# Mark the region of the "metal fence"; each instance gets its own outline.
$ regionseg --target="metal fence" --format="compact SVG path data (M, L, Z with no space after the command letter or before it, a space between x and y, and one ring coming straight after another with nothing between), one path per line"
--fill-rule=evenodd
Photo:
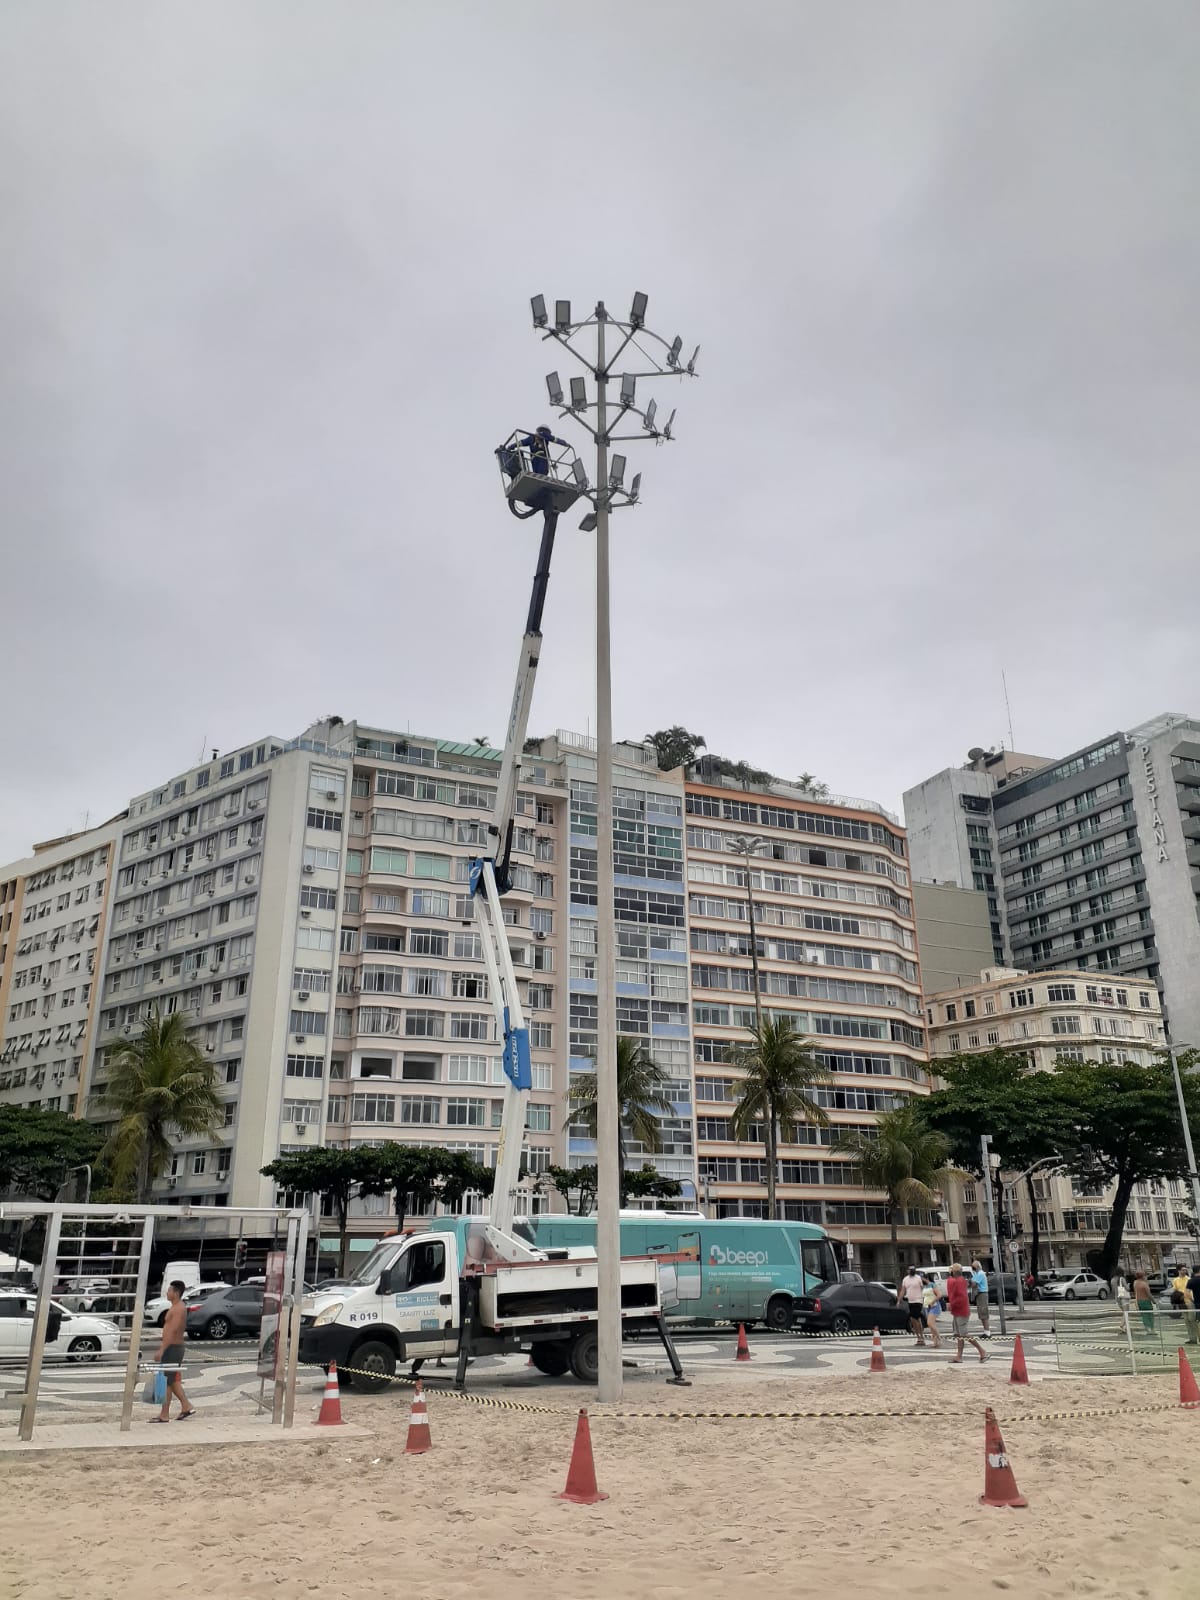
M1177 1371L1180 1346L1188 1353L1189 1359L1200 1362L1200 1313L1156 1306L1146 1309L1109 1303L1101 1307L1055 1308L1055 1334L1059 1372L1082 1375L1137 1375L1160 1374Z

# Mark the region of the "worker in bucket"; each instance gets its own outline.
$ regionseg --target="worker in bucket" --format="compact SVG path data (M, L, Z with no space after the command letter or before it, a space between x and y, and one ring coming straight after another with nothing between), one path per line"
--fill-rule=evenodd
M550 428L543 424L538 427L533 434L524 436L519 443L528 451L532 470L535 475L546 476L550 475L550 445L558 445L569 448L568 442L554 436Z

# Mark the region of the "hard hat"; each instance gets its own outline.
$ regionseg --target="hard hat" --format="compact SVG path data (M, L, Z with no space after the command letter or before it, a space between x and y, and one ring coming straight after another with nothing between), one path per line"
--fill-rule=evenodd
M542 424L535 431L540 435L548 438L553 437L551 428L548 425Z

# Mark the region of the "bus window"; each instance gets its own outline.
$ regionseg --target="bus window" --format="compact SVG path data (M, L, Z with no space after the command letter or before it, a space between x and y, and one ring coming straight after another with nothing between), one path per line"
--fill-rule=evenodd
M823 1282L837 1282L839 1274L835 1257L831 1245L827 1239L807 1240L801 1242L802 1262L805 1278L805 1292Z

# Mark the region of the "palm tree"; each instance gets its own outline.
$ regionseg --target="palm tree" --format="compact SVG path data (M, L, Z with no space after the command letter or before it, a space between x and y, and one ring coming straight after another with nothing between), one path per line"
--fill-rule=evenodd
M905 1207L935 1207L944 1188L966 1175L948 1163L949 1141L944 1134L927 1126L920 1104L911 1101L878 1116L874 1134L855 1134L842 1137L833 1148L851 1155L861 1172L864 1188L885 1193L895 1276L899 1277L898 1222Z
M617 1091L619 1112L618 1131L620 1197L623 1206L627 1197L626 1162L626 1133L653 1152L661 1147L656 1114L673 1114L674 1106L668 1095L669 1078L653 1060L644 1044L635 1037L617 1036ZM587 1126L592 1137L597 1137L597 1079L595 1073L574 1079L571 1086L572 1107L566 1125L581 1122Z
M766 1155L768 1216L777 1218L776 1187L778 1172L778 1147L781 1129L802 1120L824 1127L828 1122L827 1112L817 1104L811 1090L830 1081L827 1072L790 1018L762 1015L750 1029L751 1043L730 1049L728 1060L746 1071L731 1121L735 1140L749 1138L752 1126L761 1124Z
M147 1203L155 1180L162 1176L172 1152L168 1129L185 1136L210 1134L220 1124L224 1110L216 1092L214 1066L188 1031L183 1012L163 1017L155 1006L144 1019L139 1034L110 1048L107 1059L110 1073L103 1105L118 1116L101 1156L111 1162L114 1189L132 1193L138 1203Z

